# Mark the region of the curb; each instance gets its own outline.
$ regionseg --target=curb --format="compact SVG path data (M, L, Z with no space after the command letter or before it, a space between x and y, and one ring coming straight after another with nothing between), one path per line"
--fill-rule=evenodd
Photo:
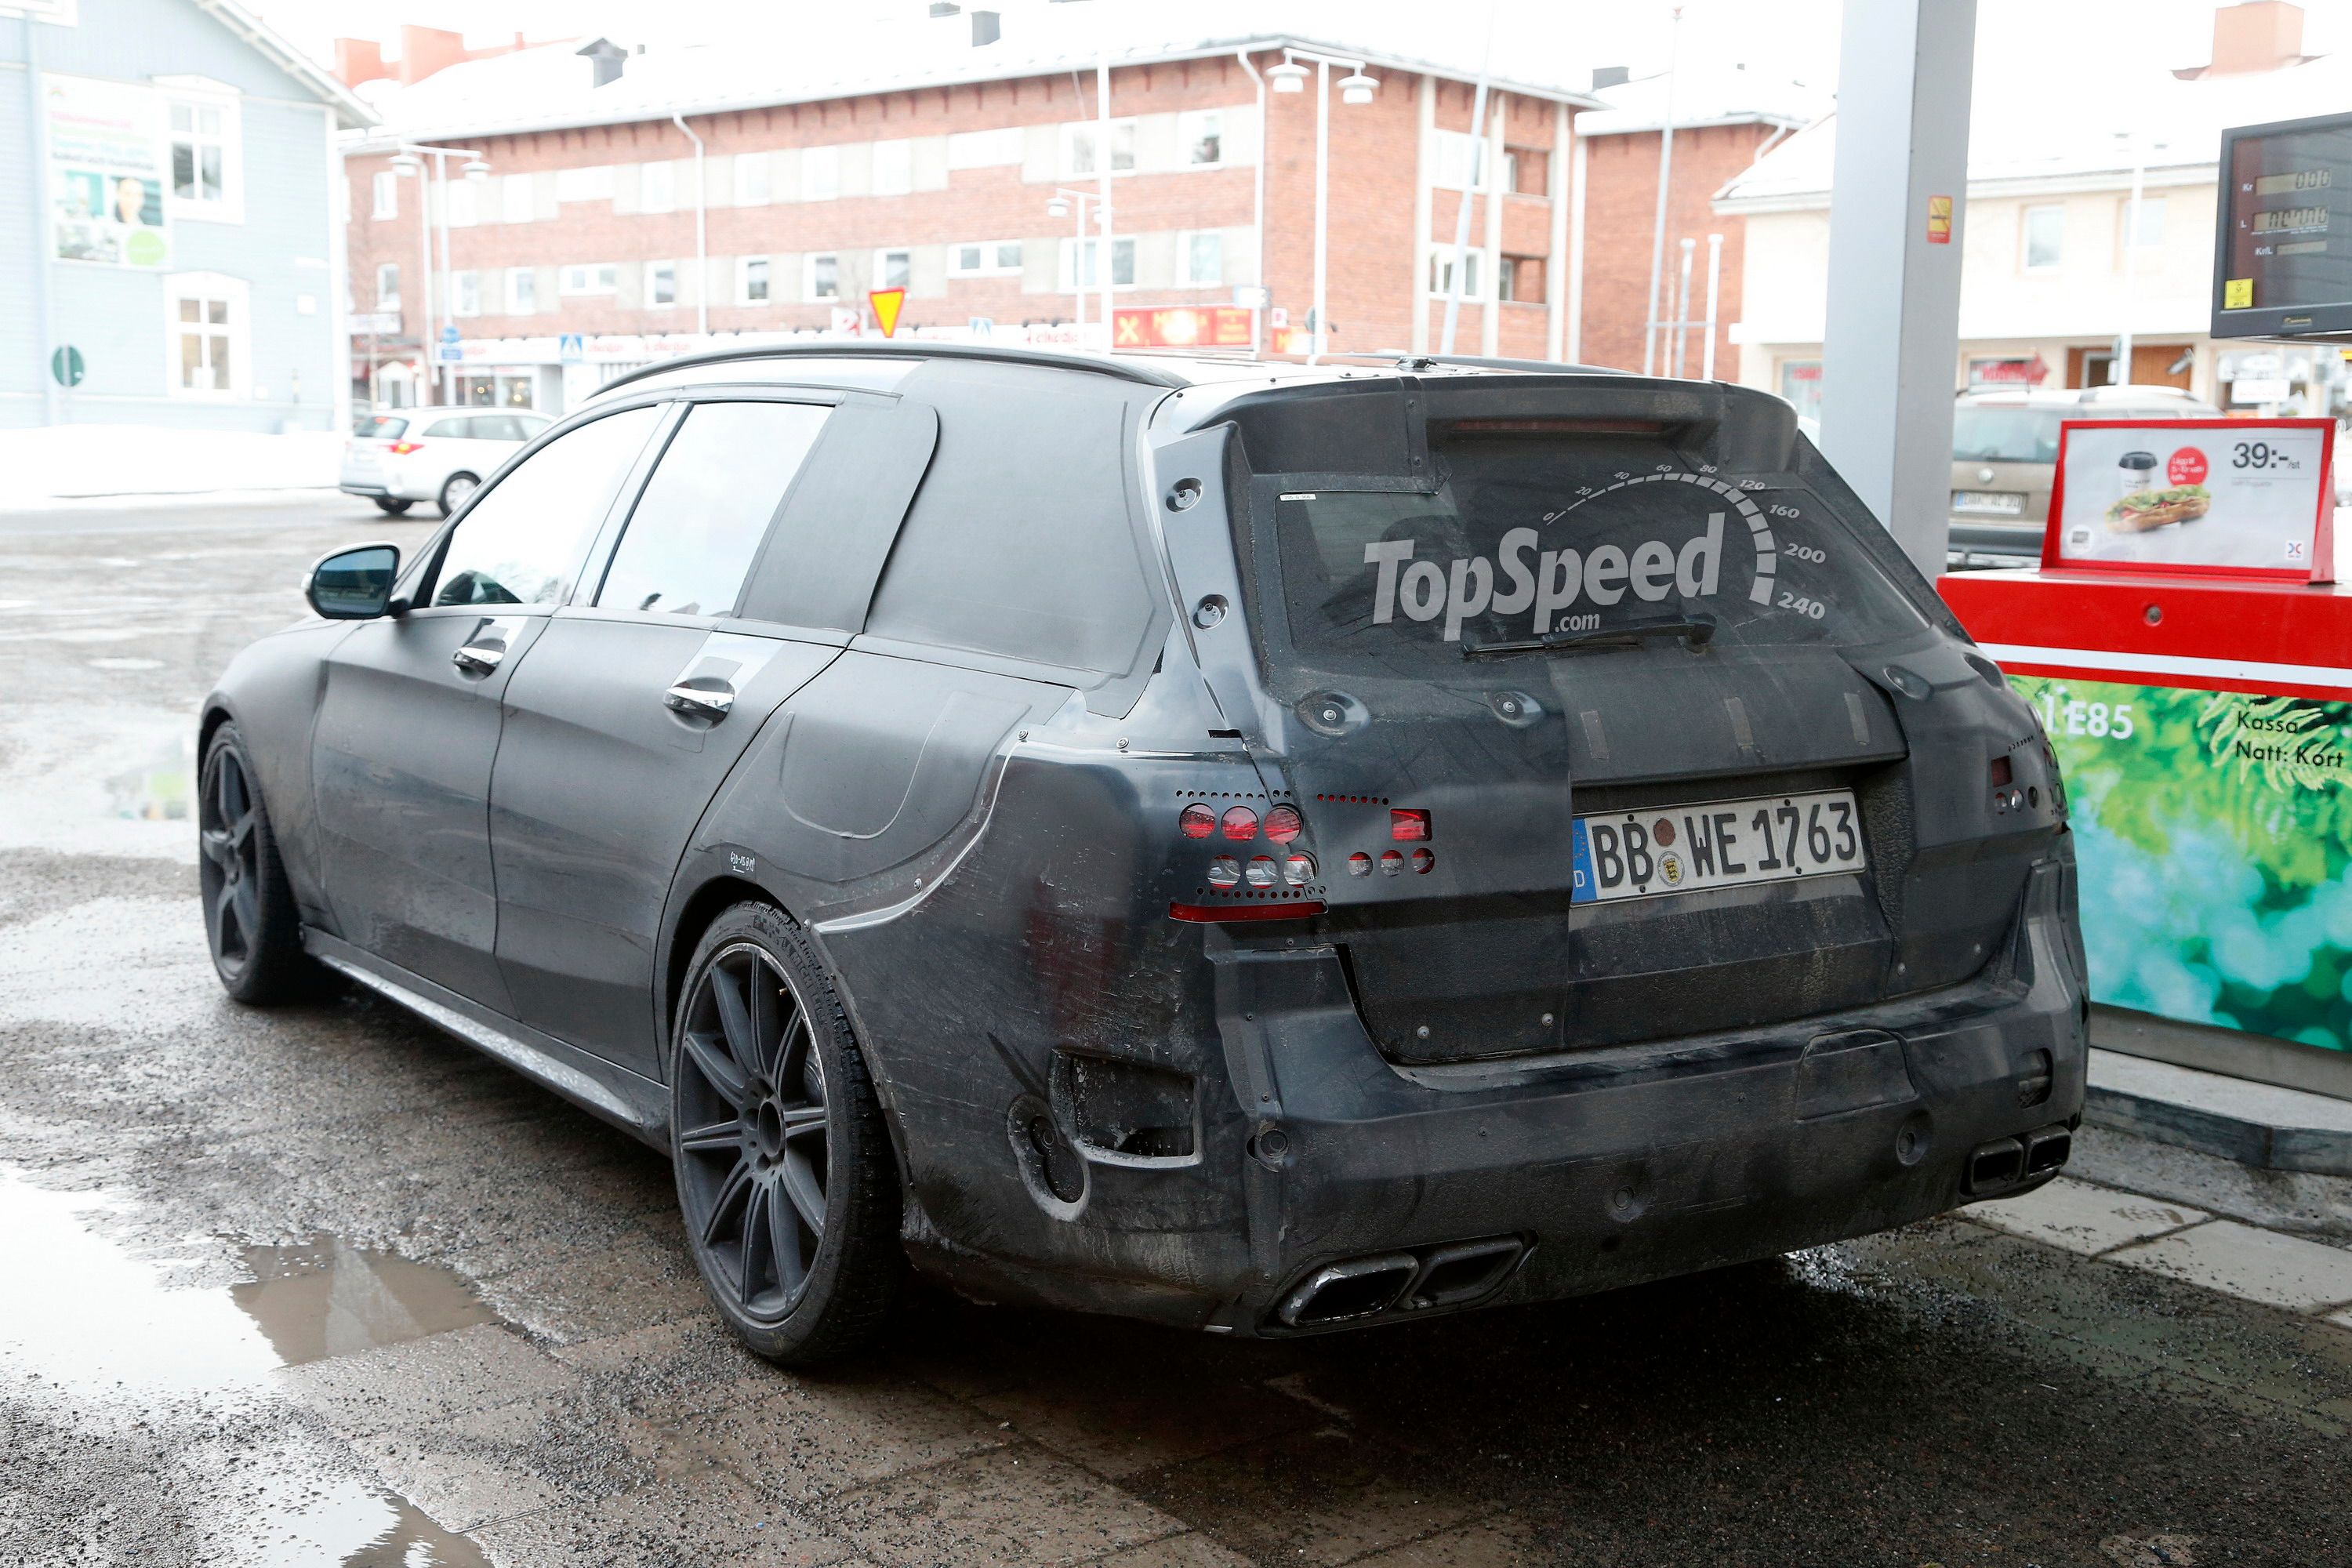
M2254 1168L2352 1177L2352 1101L2262 1084L2094 1047L2084 1115L2090 1123L2219 1156Z

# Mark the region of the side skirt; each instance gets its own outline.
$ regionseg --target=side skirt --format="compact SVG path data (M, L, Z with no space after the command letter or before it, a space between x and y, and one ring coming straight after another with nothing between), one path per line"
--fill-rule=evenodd
M327 966L393 1001L544 1087L663 1152L668 1152L668 1093L666 1086L473 1003L449 990L310 926L301 931L304 949Z

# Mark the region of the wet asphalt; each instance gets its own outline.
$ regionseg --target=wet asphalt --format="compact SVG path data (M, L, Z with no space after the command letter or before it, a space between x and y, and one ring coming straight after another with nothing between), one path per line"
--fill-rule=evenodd
M228 1003L205 961L189 816L194 704L238 645L297 616L302 567L336 544L430 531L341 498L302 496L225 506L162 502L0 515L0 1563L1102 1563L1143 1568L1258 1563L1492 1568L1506 1564L2338 1564L2352 1560L2352 1332L1948 1219L1768 1264L1570 1303L1285 1345L1238 1342L919 1293L887 1354L826 1377L792 1376L743 1355L714 1328L678 1238L664 1161L390 1005L357 994L265 1013ZM2341 1233L2352 1184L2284 1184L2095 1131L2083 1138L2076 1173Z

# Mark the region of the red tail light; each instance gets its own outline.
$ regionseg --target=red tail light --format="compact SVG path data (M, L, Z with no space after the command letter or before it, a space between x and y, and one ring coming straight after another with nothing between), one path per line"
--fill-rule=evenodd
M1428 841L1432 837L1431 813L1424 809L1393 808L1391 812L1392 840L1400 842Z
M1180 816L1179 829L1185 837L1192 839L1206 839L1214 833L1217 823L1217 816L1208 805L1196 802L1184 807Z
M1264 830L1267 837L1277 844L1287 844L1298 837L1303 829L1303 818L1296 807L1286 804L1272 806L1265 818Z
M405 455L421 449L423 443L410 440L402 440L392 443L388 448L389 453L395 455Z
M1248 807L1237 805L1225 810L1220 826L1225 838L1235 841L1246 841L1255 837L1258 832L1259 821L1257 815Z
M1304 919L1323 912L1327 906L1322 900L1302 900L1226 906L1204 906L1172 901L1169 909L1170 918L1182 922L1221 923Z

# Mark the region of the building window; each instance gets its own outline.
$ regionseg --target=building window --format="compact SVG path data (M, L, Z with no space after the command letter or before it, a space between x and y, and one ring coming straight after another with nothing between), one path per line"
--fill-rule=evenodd
M479 287L479 274L472 270L463 270L452 274L453 314L461 317L473 317L480 314Z
M400 267L394 263L383 263L376 267L375 304L374 309L380 312L397 311L401 307L400 284Z
M949 253L949 270L952 277L976 277L1018 273L1023 266L1022 243L1017 240L961 242L950 247Z
M766 303L770 298L770 258L761 256L739 258L737 263L737 279L736 299L738 303L747 305Z
M1429 289L1433 297L1451 297L1454 288L1454 270L1456 255L1453 245L1433 247L1430 255ZM1483 252L1473 247L1464 256L1463 297L1468 300L1483 300L1485 296L1482 285Z
M1017 126L949 134L947 153L949 169L958 170L1020 164L1024 155L1024 129Z
M1513 194L1535 196L1549 195L1549 151L1541 148L1527 147L1512 147L1506 150L1506 189Z
M1078 243L1075 238L1060 241L1061 289L1066 293L1076 288L1097 289L1101 285L1098 268L1100 241L1092 237L1084 242L1082 268L1074 266L1078 255ZM1131 237L1113 237L1111 258L1111 281L1114 289L1134 286L1135 240Z
M1064 172L1067 176L1095 176L1097 173L1096 144L1102 125L1097 121L1065 123L1062 130ZM1130 172L1135 168L1135 121L1116 120L1109 122L1110 142L1109 170L1114 174Z
M912 141L901 139L877 142L873 145L873 192L877 195L893 195L907 194L912 190Z
M1223 118L1220 110L1184 111L1178 116L1178 136L1181 160L1186 167L1217 167L1225 162Z
M2144 196L2135 203L2127 198L2123 205L2124 224L2128 246L2135 248L2158 247L2164 243L2166 198L2162 196Z
M1484 138L1474 138L1466 132L1440 130L1433 132L1435 167L1433 183L1437 187L1459 190L1469 188L1474 179L1479 182L1478 188L1485 189L1488 145Z
M1507 256L1500 257L1497 270L1499 299L1504 301L1540 304L1547 300L1542 258Z
M1223 235L1215 231L1201 231L1180 235L1179 243L1182 286L1194 288L1217 287L1223 283Z
M874 260L875 289L904 289L910 287L911 272L911 252L904 248L877 249Z
M532 176L526 174L511 174L503 177L501 187L501 220L508 224L518 224L531 221L534 210Z
M617 290L617 265L613 263L567 265L560 270L559 293L567 296L609 295Z
M470 178L462 177L457 180L442 182L446 222L452 226L469 226L478 224L479 205L478 182Z
M614 185L614 171L609 164L561 170L556 173L556 198L559 204L612 199Z
M166 304L171 360L170 387L173 396L224 397L238 395L245 388L247 338L247 287L243 281L218 274L196 273L167 279Z
M235 97L223 95L170 101L171 205L176 216L238 221L242 218L238 158L238 109Z
M737 156L733 163L733 197L736 205L765 205L771 201L771 161L766 153L745 153Z
M805 258L804 297L810 300L831 300L839 298L839 271L837 256L833 253L815 253Z
M640 164L639 210L647 213L664 213L677 210L676 164L672 162L663 161Z
M645 264L644 298L647 307L667 308L677 303L677 265L670 261L650 261Z
M2023 267L2030 270L2056 268L2063 259L2065 208L2062 204L2029 205L2023 209Z
M1780 395L1792 405L1797 416L1818 419L1821 412L1822 395L1822 362L1818 360L1782 361L1779 367Z
M803 201L824 201L837 198L840 189L839 150L837 146L803 148L801 159L800 199Z
M377 172L372 177L372 217L376 220L388 220L398 216L398 196L399 178L395 173L388 169Z
M508 268L505 277L505 301L507 314L526 315L534 313L536 309L536 276L533 268L526 267Z

